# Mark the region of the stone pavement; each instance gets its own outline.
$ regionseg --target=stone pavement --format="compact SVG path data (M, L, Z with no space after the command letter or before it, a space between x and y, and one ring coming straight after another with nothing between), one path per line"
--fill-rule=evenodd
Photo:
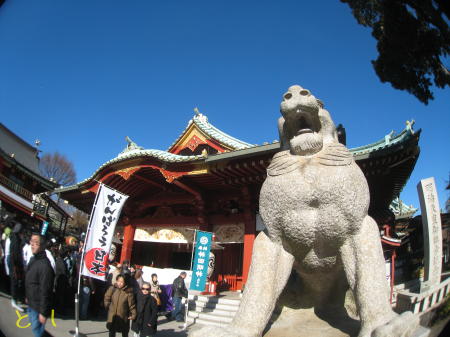
M0 291L0 337L33 337L30 327L26 327L29 324L28 317L20 318L27 313L17 314L10 304L10 297L4 293ZM168 322L166 318L163 316L158 319L158 330L157 337L187 337L188 332L196 330L203 326L198 324L188 326L186 331L183 331L183 324L175 321ZM46 325L46 330L52 337L67 337L71 336L75 328L75 320L70 318L60 318L56 317L54 320L54 327L49 319ZM80 336L108 337L105 320L87 320L80 322ZM450 336L446 333L440 334L444 327L450 322L450 317L432 327L429 337ZM287 330L277 335L277 337L284 337ZM313 325L309 325L307 330L315 329ZM269 332L267 336L274 335ZM128 336L133 337L132 332ZM446 332L450 329L448 326Z
M0 337L2 332L5 337L33 337L31 327L28 326L29 322L28 317L20 318L10 304L10 297L4 293L0 292ZM168 322L164 316L160 316L158 322L158 337L187 337L187 332L202 327L199 325L188 326L186 331L183 331L183 324L175 321ZM71 336L75 329L75 320L71 318L61 318L55 317L53 326L50 319L47 321L46 330L51 336L58 337L66 337ZM86 336L101 337L108 336L108 331L104 320L88 320L84 321L80 321L80 336ZM19 313L22 317L27 313ZM129 337L133 336L131 331ZM116 334L116 336L121 336L121 334Z

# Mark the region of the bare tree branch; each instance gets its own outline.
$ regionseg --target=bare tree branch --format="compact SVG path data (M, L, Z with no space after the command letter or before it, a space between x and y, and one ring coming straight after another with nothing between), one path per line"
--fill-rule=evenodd
M59 184L59 185L66 186L74 184L76 181L76 174L72 162L67 159L66 156L61 154L57 152L50 154L44 154L40 160L40 169L42 174L49 179Z

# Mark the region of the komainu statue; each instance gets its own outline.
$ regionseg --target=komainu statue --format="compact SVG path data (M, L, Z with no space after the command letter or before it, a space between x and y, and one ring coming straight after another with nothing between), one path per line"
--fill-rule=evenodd
M409 312L398 315L392 311L389 299L390 292L385 273L385 266L378 227L374 220L368 215L369 193L367 182L348 149L337 141L336 128L328 112L323 108L323 104L306 89L294 84L284 95L281 104L281 117L278 122L282 150L276 154L267 170L267 177L260 192L260 214L267 229L259 234L255 240L249 276L238 312L231 323L224 328L208 327L192 332L190 337L261 337L271 316L278 298L285 287L292 271L296 272L299 280L299 299L304 307L312 307L317 314L342 310L346 292L350 286L360 321L359 337L378 336L409 336L417 326L418 320Z

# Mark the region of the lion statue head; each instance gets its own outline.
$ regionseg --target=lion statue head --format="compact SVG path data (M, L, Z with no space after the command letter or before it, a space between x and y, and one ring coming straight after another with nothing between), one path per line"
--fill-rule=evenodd
M336 129L328 111L323 108L323 103L312 95L310 91L298 85L292 85L284 95L280 106L281 116L278 121L278 125L280 136L281 150L290 150L292 155L308 156L313 155L321 151L325 144L338 142Z

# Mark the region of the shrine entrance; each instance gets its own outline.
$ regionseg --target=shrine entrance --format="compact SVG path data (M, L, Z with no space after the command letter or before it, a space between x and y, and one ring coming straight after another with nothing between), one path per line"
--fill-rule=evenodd
M180 243L166 243L156 242L134 241L133 251L131 257L131 264L142 266L149 266L157 268L169 268L189 270L191 265L192 244Z
M132 253L131 254L131 264L163 269L167 268L171 269L190 270L191 265L192 251L193 231L187 230L183 230L178 227L169 228L151 227L141 227L136 230ZM212 253L215 257L215 265L211 280L216 282L220 290L236 290L240 289L243 283L242 274L243 269L244 247L243 242L219 242L217 243L218 249L212 249ZM221 237L221 231L219 228L217 238Z

